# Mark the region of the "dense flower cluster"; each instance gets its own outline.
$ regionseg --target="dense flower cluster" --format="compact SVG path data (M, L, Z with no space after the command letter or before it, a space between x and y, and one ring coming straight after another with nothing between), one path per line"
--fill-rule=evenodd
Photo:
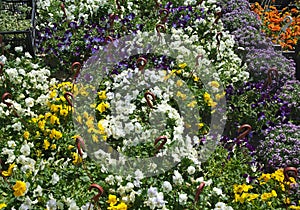
M300 204L297 170L299 163L299 83L294 78L295 68L293 63L277 53L272 46L272 42L261 32L262 24L258 16L251 12L248 0L164 1L141 2L137 1L71 0L38 0L37 4L38 56L34 59L20 47L15 47L15 54L0 57L0 88L2 99L0 106L1 127L0 132L0 209L64 209L77 210L102 209L115 210L138 209L258 209L283 208L298 209ZM285 166L293 167L294 177L286 181ZM83 68L74 69L74 60L83 63ZM64 74L69 74L74 78L70 83ZM224 134L220 128L227 121ZM51 77L59 76L60 81Z
M266 10L261 7L257 1L255 4L251 5L251 9L260 16L260 18L263 22L263 27L262 31L269 37L271 37L273 43L281 45L284 50L293 50L298 41L300 34L300 14L296 7L291 8L284 8L279 12L275 6L271 6Z

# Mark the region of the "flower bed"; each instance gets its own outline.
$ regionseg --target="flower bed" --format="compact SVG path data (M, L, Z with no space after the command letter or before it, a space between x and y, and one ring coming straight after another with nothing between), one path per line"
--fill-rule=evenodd
M37 10L39 14L37 21L39 57L33 58L17 46L14 54L0 57L0 87L2 99L0 106L1 129L0 154L0 209L197 209L299 209L299 132L299 83L295 78L295 63L275 51L270 40L262 32L262 25L246 0L217 1L211 0L197 1L154 1L147 4L130 1L73 1L37 1ZM70 78L62 76L69 74Z

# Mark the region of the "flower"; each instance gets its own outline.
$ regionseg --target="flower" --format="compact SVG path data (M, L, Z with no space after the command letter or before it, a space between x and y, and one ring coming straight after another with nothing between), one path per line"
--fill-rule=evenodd
M23 52L23 47L21 46L17 46L19 47L15 47L14 50L17 52Z
M0 203L0 209L2 209L6 207L7 205L4 203Z
M51 181L50 181L52 185L54 185L58 183L60 179L58 174L54 173L53 172L52 177Z
M117 205L117 210L127 210L127 205L123 202L121 202L121 203Z
M26 183L22 181L16 181L16 183L13 187L14 192L14 196L19 197L19 196L23 196L25 194L26 190Z
M109 193L108 200L106 202L110 204L110 206L114 206L118 201L117 196L110 194Z
M82 158L77 154L79 153L73 152L72 154L74 161L73 159L73 164L78 164L82 162Z
M236 185L235 183L234 188L234 192L235 194L244 192L248 192L249 189L253 189L253 186L244 184L240 185Z
M48 150L49 146L50 146L50 142L46 139L45 139L43 144L43 148L46 150Z
M107 98L106 93L106 91L99 91L98 94L99 99L103 100Z
M222 193L222 189L214 187L213 186L213 191L218 195L224 195Z
M184 68L188 65L186 63L182 63L178 65L182 70Z
M110 107L109 105L110 104L106 102L102 102L95 108L101 113L102 113L106 111L106 109Z
M27 131L25 131L23 135L24 139L28 140L30 135L31 134Z
M190 165L187 169L188 174L190 175L194 174L196 170L195 167L191 166Z
M172 191L172 186L170 182L166 181L164 181L162 187L164 192L168 192Z
M212 81L208 84L211 86L217 88L221 87L220 86L219 82L215 81Z
M187 201L188 197L187 198L187 194L179 194L179 204L181 205L185 205Z
M10 163L8 170L6 171L2 171L2 175L7 177L12 175L13 169L15 167L15 163L11 164Z

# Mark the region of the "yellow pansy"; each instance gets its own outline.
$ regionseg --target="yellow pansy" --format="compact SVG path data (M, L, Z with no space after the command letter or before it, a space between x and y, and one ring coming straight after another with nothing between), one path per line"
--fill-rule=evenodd
M24 139L28 140L30 135L31 134L27 131L25 131L23 135Z
M206 91L203 96L204 97L204 101L207 102L211 99L210 94L209 95Z
M82 159L77 153L73 152L72 155L74 160L73 161L72 160L73 164L78 164L82 162Z
M55 123L60 124L59 122L59 118L55 115L51 115L50 120L50 122L53 126Z
M191 102L186 106L193 108L197 105L197 101L193 101Z
M198 123L198 126L200 130L204 125L204 123Z
M82 118L79 114L76 118L77 122L80 122L78 123L82 124Z
M181 80L177 80L176 84L179 88L180 87L183 85L183 81Z
M105 112L108 107L109 109L109 103L105 102L101 102L97 107L96 109L101 113Z
M0 203L0 209L2 209L6 207L7 205L4 203Z
M46 121L44 120L40 120L38 123L38 127L42 130L44 130Z
M271 198L272 197L272 193L263 193L261 196L261 200L265 201Z
M249 202L259 197L259 195L257 194L248 193L248 196L247 201L249 201Z
M118 201L117 196L110 194L109 193L108 200L106 202L110 204L110 206L114 206Z
M200 78L195 75L193 75L193 80L196 82L198 82Z
M176 95L177 97L181 97L184 101L187 97L186 94L184 94L179 91L178 91Z
M211 99L207 102L209 107L210 105L212 108L216 107L217 103L215 102Z
M213 81L209 83L211 87L219 88L220 86L220 85L217 81Z
M103 100L107 98L106 93L106 91L99 91L98 94L99 99Z
M59 110L59 106L54 104L51 104L50 109L52 112L57 112Z
M51 150L55 150L57 146L55 145L57 144L52 144L51 146Z
M83 114L84 118L88 119L86 118L89 118L89 116L87 112L85 110Z
M234 188L234 193L236 194L237 193L248 192L249 189L253 189L253 186L244 184L240 185L236 185L235 183Z
M97 142L96 143L99 141L97 135L93 134L92 137L93 142Z
M68 110L64 109L61 109L60 111L60 115L66 117L68 114Z
M6 171L2 171L2 175L6 177L11 176L13 171L14 166L15 168L15 163L11 163L13 164L10 164L8 170Z
M182 72L182 70L176 70L176 74L181 74Z
M16 181L16 183L13 187L14 193L13 192L14 196L18 197L21 196L23 196L25 194L26 190L26 183L22 181Z
M56 138L55 139L57 140L61 138L62 138L62 133L61 132L54 129L52 129L50 135L49 134L50 139Z
M182 63L182 64L177 65L182 69L186 67L188 65L186 63Z
M120 210L127 210L127 205L123 202L121 202L121 203L117 205L117 209Z
M51 100L52 99L55 97L56 97L57 93L56 90L52 90L54 91L51 91L49 96Z
M269 181L271 178L271 174L267 173L268 174L263 174L257 179L260 181L260 185L262 185Z
M68 150L70 150L74 148L75 146L72 145L68 145Z
M102 124L103 121L100 120L97 125L98 128L100 132L100 134L105 134L105 129Z
M44 139L43 147L45 150L49 150L48 149L50 145L49 141L46 139L45 141Z

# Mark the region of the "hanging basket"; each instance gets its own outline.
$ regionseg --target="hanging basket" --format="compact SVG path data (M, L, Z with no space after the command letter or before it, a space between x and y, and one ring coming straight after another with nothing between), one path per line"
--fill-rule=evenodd
M9 52L12 52L15 47L22 46L24 52L29 52L33 56L35 56L35 25L36 27L35 19L36 11L35 0L2 0L0 3L0 14L1 12L0 21L1 22L0 29L0 35L2 39L0 46L5 53L5 49ZM16 21L8 21L9 17L16 18ZM4 14L7 16L3 16Z

